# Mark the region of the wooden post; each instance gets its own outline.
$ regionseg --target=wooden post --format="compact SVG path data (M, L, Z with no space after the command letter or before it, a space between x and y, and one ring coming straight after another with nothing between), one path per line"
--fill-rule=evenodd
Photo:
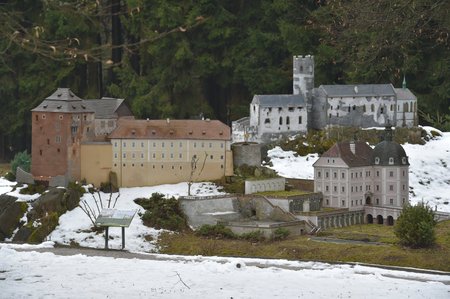
M125 227L122 227L122 249L126 248L125 247Z
M110 227L106 226L105 231L105 249L108 249L108 237L109 239L108 232L109 228Z

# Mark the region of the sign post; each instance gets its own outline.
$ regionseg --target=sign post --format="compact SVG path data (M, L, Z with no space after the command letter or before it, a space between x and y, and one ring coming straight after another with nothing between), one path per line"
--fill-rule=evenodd
M105 249L108 249L109 227L121 227L122 231L122 249L126 248L125 247L125 227L129 227L133 218L136 213L136 210L125 210L107 209L103 209L95 221L95 225L101 227L105 227Z

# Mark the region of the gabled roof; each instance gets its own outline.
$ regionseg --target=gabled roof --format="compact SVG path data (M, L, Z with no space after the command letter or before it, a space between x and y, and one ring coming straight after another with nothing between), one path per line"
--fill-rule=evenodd
M118 122L116 129L109 135L109 139L185 139L208 140L231 140L230 128L223 123L217 120L161 120L141 120L127 119L121 118Z
M397 97L398 100L412 100L416 99L416 96L407 88L395 88L395 90Z
M252 104L258 104L262 107L275 107L279 106L284 107L292 106L293 107L305 105L305 100L303 96L304 95L255 95L252 100Z
M48 97L41 103L30 111L41 112L54 112L77 113L91 113L95 111L87 106L84 100L81 99L77 96L68 88L58 88L53 94Z
M85 102L91 109L95 111L95 118L100 119L117 118L117 109L124 103L124 99L120 99L103 97L104 98L98 99L90 99L85 101Z
M359 84L355 85L322 85L318 87L323 90L327 96L333 97L350 96L394 96L395 92L392 84Z
M373 150L366 142L358 141L354 142L355 146L355 153L351 152L350 146L351 142L345 142L337 143L331 147L328 151L324 153L321 157L328 158L340 158L350 167L354 167L367 166L371 165L372 159L372 154Z

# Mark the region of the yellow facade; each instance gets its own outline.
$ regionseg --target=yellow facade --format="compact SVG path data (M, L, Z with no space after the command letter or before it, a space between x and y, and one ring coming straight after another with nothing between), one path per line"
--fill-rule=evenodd
M109 181L109 174L112 169L112 148L111 143L107 142L100 143L90 143L81 145L81 178L86 180L87 182L95 185L96 186L100 186L100 183Z
M119 186L125 187L146 186L192 181L215 180L233 173L232 158L229 141L221 140L164 139L111 139L112 151L112 171L117 173Z

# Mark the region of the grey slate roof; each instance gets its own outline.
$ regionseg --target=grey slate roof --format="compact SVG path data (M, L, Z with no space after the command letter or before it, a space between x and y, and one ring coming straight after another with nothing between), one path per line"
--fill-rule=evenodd
M407 88L395 88L395 91L397 95L397 99L402 100L412 100L416 99L416 96Z
M358 84L356 85L322 85L318 87L323 90L327 96L335 97L352 96L395 96L395 91L392 84ZM357 91L356 93L355 87L357 87Z
M115 118L117 117L116 112L116 111L124 101L124 99L120 99L103 97L104 98L98 99L94 99L86 100L85 102L88 107L94 111L95 111L95 118L100 119L104 119Z
M53 112L76 113L91 113L95 111L87 106L84 101L77 96L68 88L58 88L53 94L48 97L41 103L30 111L39 112Z
M258 104L263 107L273 107L282 106L286 107L291 106L293 107L305 105L305 100L303 96L304 95L255 95L252 100L252 104Z

